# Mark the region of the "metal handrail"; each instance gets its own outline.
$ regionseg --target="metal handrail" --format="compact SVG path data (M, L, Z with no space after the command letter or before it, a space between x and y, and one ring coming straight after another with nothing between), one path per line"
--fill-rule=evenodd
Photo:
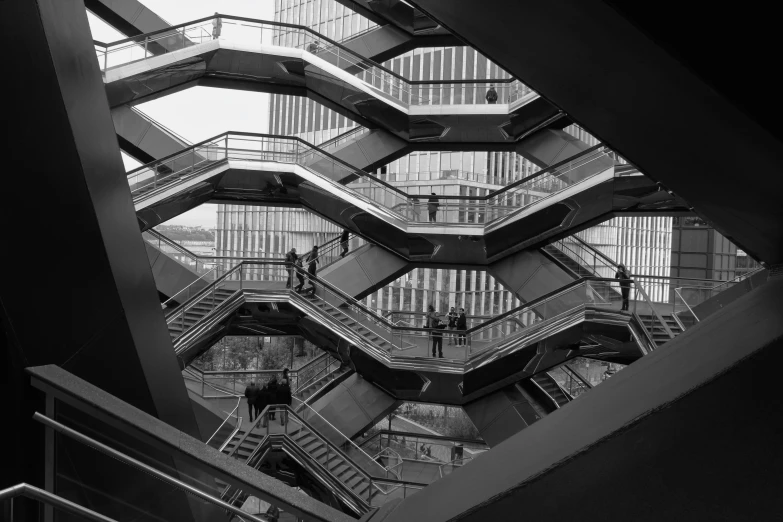
M202 391L201 396L203 398L222 398L237 397L241 399L242 395L237 394L232 391L218 385L212 384L214 383L209 383L204 380L204 372L192 365L187 367L186 367L184 371L191 374L197 373L197 372L201 374ZM208 397L204 395L203 390L203 386L207 386L218 392L225 395L218 397Z
M586 379L584 379L580 373L572 368L567 364L563 364L562 366L565 370L570 375L577 378L583 385L589 389L593 387Z
M446 442L451 442L464 444L485 445L486 447L486 441L479 439L472 439L440 435L420 433L382 429L358 443L362 447L374 439L383 435L406 438L418 438Z
M188 146L192 145L192 142L188 140L166 126L154 119L146 113L136 107L130 107L131 110L149 122L154 126L159 128L161 130L187 145Z
M444 463L440 465L439 466L439 474L442 479L444 477L443 472L443 470L444 466L451 465L456 467L454 463L458 461L464 462L465 461L469 461L473 459L473 457L469 456L465 457L463 457L455 459L449 462ZM458 467L462 467L463 464Z
M8 500L12 500L17 497L25 497L51 506L81 518L95 522L117 522L116 520L103 515L73 502L65 498L59 496L26 483L20 483L0 491L0 502ZM11 511L11 521L15 520Z
M229 131L198 143L187 149L182 150L141 166L127 173L127 177L129 178L146 169L150 169L154 165L161 164L175 157L193 152L198 148L223 139L227 139L231 136L239 136L280 140L285 140L299 143L351 170L358 176L366 178L408 199L427 197L426 195L414 194L409 194L385 181L365 171L352 166L343 160L300 138L295 136L278 135L261 133L253 133L237 131ZM483 196L471 196L439 195L435 196L440 200L486 201L503 193L514 189L518 186L555 171L561 167L584 157L598 150L606 147L600 144L584 150L568 158L530 175L515 181Z
M330 356L332 355L325 352L324 356L328 356L331 360L320 370L312 377L303 383L299 385L292 395L297 395L307 387L318 380L324 376L328 375L333 372L328 372L328 369L334 364L341 361L338 361Z
M463 83L494 83L501 84L519 81L515 78L472 80L437 81L417 80L409 80L397 73L370 59L364 57L340 43L322 35L309 27L281 22L222 14L217 12L216 14L154 31L140 34L135 36L106 43L93 39L93 45L107 48L127 43L138 44L153 36L160 35L170 35L178 29L217 19L266 24L272 26L293 29L305 32L315 36L317 40L321 40L341 50L357 59L360 63L369 65L407 84L415 85ZM319 50L328 50L328 48L320 48Z
M230 412L226 418L209 438L206 442L208 445L211 441L235 413L237 414L237 422L239 425L239 419L238 410L241 404L242 397L238 397L237 404L234 409Z
M214 272L218 271L218 267L214 267L183 288L171 297L161 304L161 308L167 308L172 301L176 302L176 298L181 294L192 287L192 286L201 281L206 277Z
M391 453L393 457L396 457L398 463L391 466L386 467L387 471L395 475L398 480L400 480L402 476L402 472L395 468L402 468L404 464L404 460L398 452L389 447L385 447L371 458L375 460L382 456L382 454L387 453Z
M263 522L263 520L245 512L229 503L214 497L189 484L171 476L159 470L83 434L35 411L33 419L67 437L77 441L100 452L146 473L160 480L183 490L205 501L244 518L248 518L256 522ZM99 519L103 521L112 519Z
M233 431L229 435L223 443L217 450L222 453L226 447L241 429L241 427L243 422L243 418L244 417L240 416L237 424Z
M684 303L688 310L697 322L701 322L691 307L683 297L680 291L683 288L675 288L674 291L677 296L679 296L680 300ZM676 316L678 312L674 311L674 315Z

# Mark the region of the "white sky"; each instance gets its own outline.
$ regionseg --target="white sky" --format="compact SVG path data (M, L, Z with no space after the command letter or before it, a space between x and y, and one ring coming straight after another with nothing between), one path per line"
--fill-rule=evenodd
M201 87L196 87L136 106L141 110L162 124L193 143L202 141L227 131L268 132L268 112L269 94ZM274 20L274 0L140 0L144 5L173 25L213 15L215 12L258 19ZM201 206L171 220L166 223L211 228L216 226L216 205L201 205ZM108 43L125 37L92 14L88 13L93 39ZM131 170L141 165L123 153L126 170Z

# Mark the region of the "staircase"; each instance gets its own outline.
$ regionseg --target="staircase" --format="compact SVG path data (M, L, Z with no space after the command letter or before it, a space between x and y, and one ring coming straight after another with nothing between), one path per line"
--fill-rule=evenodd
M542 250L547 254L559 265L574 276L575 280L585 277L594 277L600 275L588 267L583 265L579 262L561 250L554 244L545 245ZM601 284L593 287L594 291L604 302L615 302L621 300L621 295L618 287L617 291L608 285Z
M289 421L287 437L293 443L331 473L336 479L359 498L369 505L371 499L380 493L370 482L367 476L359 471L360 467L345 454L337 450L334 446L301 422L297 417L289 413ZM258 427L246 437L236 449L233 457L245 462L262 441L266 432L265 428ZM234 449L247 431L243 429L234 435L222 452L228 454ZM271 432L283 433L283 429L280 425L280 411L276 420L269 420Z
M559 408L560 408L574 399L562 390L553 377L546 372L541 372L531 377L531 380L543 390L547 395L553 399Z
M335 320L343 324L352 330L360 334L367 342L376 346L390 353L392 352L393 345L380 335L367 328L356 320L352 318L339 309L321 300L313 295L309 294L302 296L327 315L330 316Z
M303 403L304 403L315 394L324 389L327 384L340 378L350 372L350 367L346 366L340 366L340 367L316 380L302 389L295 392L294 397Z
M655 316L647 314L639 314L639 316L642 320L647 331L652 333L653 340L658 348L659 347L672 339L660 323ZM683 331L672 315L662 315L661 316L671 330L675 337Z
M173 341L195 324L216 308L232 295L236 292L228 289L215 289L214 294L214 302L211 294L207 297L201 299L196 303L188 308L185 313L184 322L184 327L179 315L168 324L170 336Z

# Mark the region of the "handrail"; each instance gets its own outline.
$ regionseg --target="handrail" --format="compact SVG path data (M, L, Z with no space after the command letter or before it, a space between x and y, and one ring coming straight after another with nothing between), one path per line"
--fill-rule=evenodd
M443 463L439 466L439 474L442 479L444 477L443 472L443 470L444 466L451 465L456 467L455 463L458 461L464 462L465 461L469 461L473 459L473 457L469 456L465 457L462 457L454 459L453 460L449 462ZM462 467L463 464L458 467Z
M179 295L188 290L194 285L198 283L203 279L219 269L214 267L180 290L178 292L161 304L161 308L167 308L170 302L174 301Z
M683 297L680 291L683 288L675 288L674 291L677 296L679 296L680 300L684 303L688 310L697 322L701 322L691 307ZM676 315L676 311L675 314L673 315Z
M200 370L193 365L190 365L183 370L186 372L192 374L196 372L201 373L201 383L211 388L217 392L224 394L221 398L236 397L241 399L242 396L234 393L226 388L221 387L212 383L209 383L204 380L204 372ZM203 395L203 386L202 391L201 398L209 398Z
M564 364L560 367L564 367L566 372L575 377L585 386L589 389L593 387L586 379L584 379L580 373L572 368L568 364Z
M67 437L77 441L100 452L146 473L164 482L177 487L209 503L242 517L258 522L263 522L263 520L243 511L239 508L212 496L189 484L182 481L100 442L35 411L33 419Z
M330 139L317 144L317 147L323 149L341 140L343 140L352 135L360 132L368 132L371 130L366 127L359 125L358 126L345 132L338 135Z
M132 106L130 109L155 126L166 133L170 134L171 136L189 146L192 145L192 142L183 137L174 131L170 129L161 123L154 119L146 113L136 107Z
M467 444L482 445L487 446L486 442L481 439L472 439L440 435L420 433L399 431L395 430L382 429L358 443L361 447L370 441L383 435L408 438L418 438L448 442Z
M161 35L168 33L173 34L178 29L217 19L266 24L272 26L299 30L315 36L317 40L322 40L356 58L361 63L374 67L395 78L411 85L424 85L436 82L423 80L409 80L397 73L370 59L364 57L347 47L336 41L322 35L309 27L281 22L216 13L210 16L193 20L173 26L106 43L94 39L92 44L107 48L127 43L137 44L152 36ZM515 78L501 79L470 80L440 81L447 83L494 83L501 84L519 81Z
M279 135L260 133L253 133L238 131L228 131L198 143L189 148L182 150L136 168L126 173L129 178L146 169L150 169L154 165L163 163L177 156L185 154L210 143L236 136L282 140L297 142L349 169L354 171L356 175L370 179L373 183L377 183L387 189L399 194L408 199L430 197L422 194L409 194L385 181L363 170L359 169L326 151L296 136ZM598 144L550 166L535 173L515 181L483 196L475 196L437 195L438 200L453 200L486 201L503 193L511 190L522 184L548 174L567 164L584 157L606 146Z
M333 358L330 353L325 353L324 356L328 356L330 358L329 362L312 377L303 383L298 386L296 390L293 391L293 395L298 395L303 390L308 387L313 383L320 379L329 374L327 372L330 367L336 362L340 362ZM306 400L301 402L306 403Z
M212 440L223 427L236 412L237 414L237 419L239 419L238 410L241 404L242 397L238 397L237 404L234 409L230 412L226 418L209 438L206 442L208 445ZM239 423L239 420L236 422Z
M0 502L13 499L17 497L25 497L51 506L81 518L95 522L117 522L116 520L103 515L73 502L65 498L59 496L26 483L20 483L0 491ZM13 522L13 514L11 519Z
M243 417L240 416L237 424L233 431L229 435L223 443L217 450L222 453L226 447L241 429L243 421Z

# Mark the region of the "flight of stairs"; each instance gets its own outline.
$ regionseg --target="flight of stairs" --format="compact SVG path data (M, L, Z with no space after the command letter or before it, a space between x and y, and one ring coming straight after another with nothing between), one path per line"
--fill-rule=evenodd
M573 399L568 396L558 385L554 378L546 372L541 372L531 377L531 380L537 384L557 403L558 407L562 407Z
M346 365L347 366L342 366L323 376L320 379L313 382L301 390L297 390L295 397L303 403L305 402L316 393L324 388L329 383L341 377L350 371L350 367Z
M331 305L310 294L306 295L302 295L316 307L323 311L327 315L342 323L359 334L370 343L375 345L390 353L393 345L380 335L370 330L357 321L347 315L338 308Z
M597 274L574 259L553 244L549 244L542 249L554 259L557 263L570 272L577 278L591 277L595 277ZM607 284L596 284L593 288L598 295L606 302L613 302L621 300L621 295L618 288L614 288Z
M291 440L313 459L329 470L331 474L363 500L369 503L368 492L374 497L379 493L370 483L365 476L357 472L354 466L350 465L344 456L332 448L327 451L327 444L312 433L310 429L299 424L295 418L289 417L291 431L287 434ZM263 434L251 431L232 456L242 461L246 461L251 454L263 439ZM224 448L224 453L229 454L244 435L245 430L240 430ZM268 421L272 423L279 423L279 412L278 419Z
M659 347L667 342L671 340L668 334L655 316L648 314L639 314L646 329L652 333L653 340L656 344L656 347ZM671 330L675 337L680 334L682 330L674 318L670 315L662 315L661 316Z
M183 332L187 330L222 303L229 297L235 293L235 290L221 289L216 289L214 296L214 307L211 295L193 306L186 312L184 323L184 331L179 316L167 325L168 327L172 341L179 337Z

